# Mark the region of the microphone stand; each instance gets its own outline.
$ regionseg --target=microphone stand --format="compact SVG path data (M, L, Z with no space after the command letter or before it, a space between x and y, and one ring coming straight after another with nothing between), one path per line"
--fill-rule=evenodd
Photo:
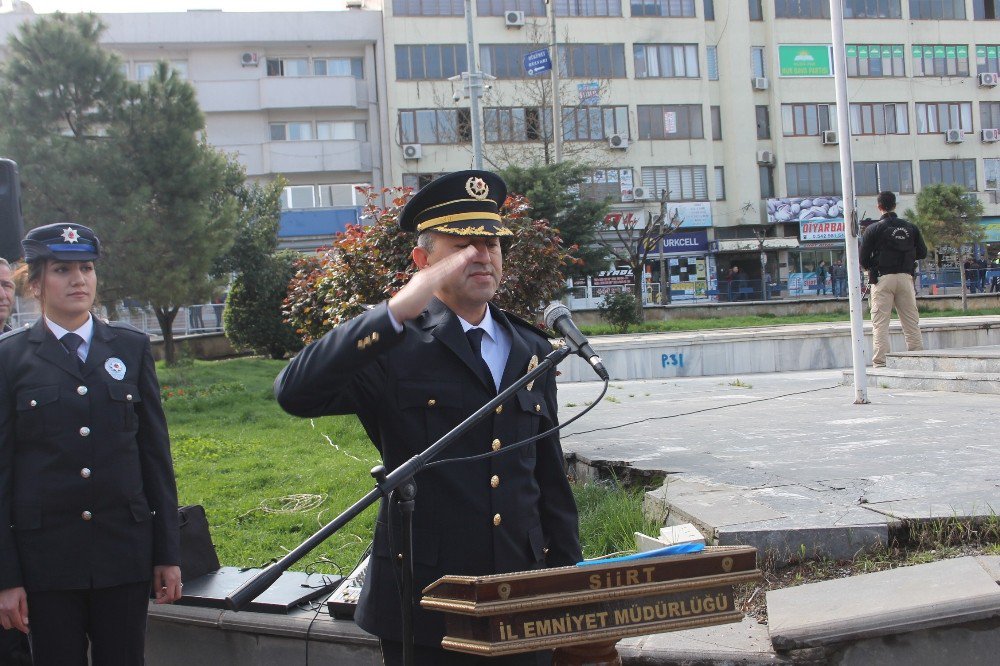
M376 467L371 471L377 485L358 501L287 554L249 579L226 597L226 604L231 610L240 611L271 586L287 569L344 526L376 501L384 497L392 497L400 504L403 515L402 574L401 596L403 628L403 650L404 664L411 665L413 661L413 612L412 516L416 487L413 477L440 453L522 388L563 361L573 351L568 344L556 348L535 367L500 393L421 453L415 455L387 475L383 466Z

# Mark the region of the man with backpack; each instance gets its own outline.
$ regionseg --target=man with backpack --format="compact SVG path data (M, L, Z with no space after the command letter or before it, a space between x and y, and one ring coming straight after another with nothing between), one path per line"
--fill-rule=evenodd
M881 219L867 228L863 236L860 254L860 265L869 271L871 278L870 306L873 331L873 366L884 367L889 349L889 325L892 308L895 308L901 323L908 352L923 349L919 326L919 321L914 284L916 260L927 257L927 249L919 230L915 225L898 217L895 212L896 200L894 193L886 191L878 195L877 203Z

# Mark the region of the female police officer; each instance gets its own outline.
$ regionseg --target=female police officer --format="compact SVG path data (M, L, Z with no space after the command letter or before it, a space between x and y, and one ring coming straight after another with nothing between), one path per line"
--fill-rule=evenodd
M33 326L0 337L0 624L29 633L35 665L86 665L88 646L95 666L142 664L146 613L151 580L157 603L170 603L181 596L176 492L166 426L148 336L125 324L105 323L90 315L96 293L95 261L100 253L100 242L88 227L67 223L37 227L24 238L27 289L40 301L43 315Z

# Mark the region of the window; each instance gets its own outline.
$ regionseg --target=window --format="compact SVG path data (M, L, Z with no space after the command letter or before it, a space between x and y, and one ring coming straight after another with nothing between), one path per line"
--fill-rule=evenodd
M402 178L403 186L412 188L414 192L421 189L437 178L446 174L442 173L414 173L408 174L404 173Z
M545 109L543 113L538 107L519 107L511 108L489 107L484 110L484 125L485 141L490 142L515 142L538 141L545 139L551 139L551 109Z
M966 19L965 6L965 0L909 0L910 19Z
M579 107L562 107L562 129L564 141L590 141L607 139L614 134L630 137L628 121L628 106L583 106Z
M771 139L769 116L769 107L766 105L757 105L755 109L757 132L757 139Z
M900 0L844 0L843 6L845 18L890 19L901 19L901 4Z
M775 18L815 19L830 19L829 4L828 0L775 0Z
M314 76L351 76L357 79L363 79L363 58L359 57L332 57L330 58L314 58L312 61Z
M1000 62L998 62L998 51L1000 51L1000 45L976 45L976 57L977 73L986 73L991 72L996 73L1000 73Z
M719 80L718 55L717 46L710 45L706 47L706 66L708 74L708 79L715 81Z
M611 16L618 17L622 16L621 0L555 0L556 16L570 17L579 16L584 17ZM541 0L534 0L541 3Z
M754 46L751 49L751 60L753 75L755 77L766 77L766 69L764 57L764 47Z
M520 11L524 12L526 16L531 16L542 17L546 16L546 3L542 0L476 0L476 14L479 16L502 16L508 11Z
M674 167L643 167L641 171L642 184L649 192L661 192L666 190L668 201L708 201L706 166L676 166Z
M988 158L984 160L984 170L986 190L1000 190L1000 159L996 158Z
M973 8L974 20L995 20L1000 18L1000 0L973 0Z
M721 110L719 106L710 106L710 110L712 133L712 139L715 141L721 141L722 139Z
M699 139L704 137L701 105L638 105L637 110L639 139Z
M471 142L471 119L469 109L419 109L417 110L403 110L399 111L400 141L403 144L419 143L424 144L450 144Z
M821 195L838 195L842 194L839 162L814 162L810 163L789 163L785 164L786 172L786 197Z
M353 206L362 204L362 195L355 189L361 184L322 184L318 186L319 194L319 207Z
M525 44L482 44L480 48L480 64L483 71L501 79L518 79L527 77L523 67L523 59L526 54L535 49L535 45ZM559 57L562 58L562 50Z
M972 132L972 104L968 102L940 102L938 103L915 103L915 112L918 134L944 133L949 129L960 129L966 132Z
M561 75L570 78L625 78L625 57L624 44L570 44L559 46L559 62Z
M836 126L836 104L783 104L781 108L782 118L782 131L784 136L818 136L821 132L829 130Z
M969 191L977 191L977 179L975 163L975 159L956 159L954 160L920 160L920 169L921 187L939 183L963 185Z
M751 21L763 21L763 17L762 0L748 0L749 8L749 16Z
M1000 129L1000 102L980 102L981 124L981 129Z
M969 76L968 45L914 45L912 49L913 63L913 76Z
M395 46L397 80L437 80L446 79L468 70L466 45L462 44L432 44L430 45L399 45Z
M392 14L398 16L464 16L464 0L392 0Z
M631 0L631 17L695 17L694 0Z
M364 122L348 121L320 121L316 123L316 136L318 140L354 140L367 141L367 135L366 125Z
M876 195L883 191L889 191L905 194L914 193L912 170L912 165L910 161L889 161L873 162L854 162L854 174L855 194L860 195Z
M766 199L775 197L775 192L773 172L773 167L769 165L759 165L758 169L759 175L761 198Z
M312 122L288 122L284 123L270 123L270 141L307 141L313 139L312 126Z
M305 186L287 186L282 190L281 201L281 209L313 208L316 205L315 196L315 188L310 184Z
M848 77L900 77L905 76L904 65L904 45L900 44L865 45L849 44L846 47L846 69Z
M700 78L696 44L634 44L634 52L635 78Z
M268 77L281 76L309 76L309 61L305 58L268 58L266 61L266 73Z
M907 103L865 103L865 104L850 104L850 122L852 135L870 135L909 134Z
M714 168L715 174L715 201L722 201L726 199L725 190L724 167L717 167Z
M622 188L631 191L633 184L633 174L631 168L596 169L591 176L585 178L579 185L579 195L581 199L593 201L604 201L610 198L614 201L621 201Z
M707 21L715 21L714 0L703 0L703 9L704 19Z

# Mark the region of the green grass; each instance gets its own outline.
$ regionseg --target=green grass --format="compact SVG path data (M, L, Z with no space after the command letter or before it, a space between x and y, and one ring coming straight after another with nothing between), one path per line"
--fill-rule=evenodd
M170 430L180 504L203 504L207 513L215 546L223 566L260 566L285 554L352 504L374 486L368 470L379 463L378 454L354 416L301 419L284 414L273 398L272 381L286 362L254 358L245 358L213 362L193 361L171 368L157 365ZM642 491L623 489L614 484L574 484L574 491L580 508L582 537L587 558L634 548L633 531L656 534L659 527L644 524L641 513ZM373 506L292 568L350 572L370 541L376 511Z
M629 329L631 333L676 332L699 330L754 327L838 321L849 321L849 312L838 313L787 315L780 316L770 313L763 313L759 315L704 318L680 318L661 321L649 321ZM987 308L963 312L959 310L920 310L921 317L946 317L988 315L1000 315L1000 308ZM615 334L615 330L608 324L580 325L581 329L587 336ZM869 319L868 307L865 307L864 318Z

